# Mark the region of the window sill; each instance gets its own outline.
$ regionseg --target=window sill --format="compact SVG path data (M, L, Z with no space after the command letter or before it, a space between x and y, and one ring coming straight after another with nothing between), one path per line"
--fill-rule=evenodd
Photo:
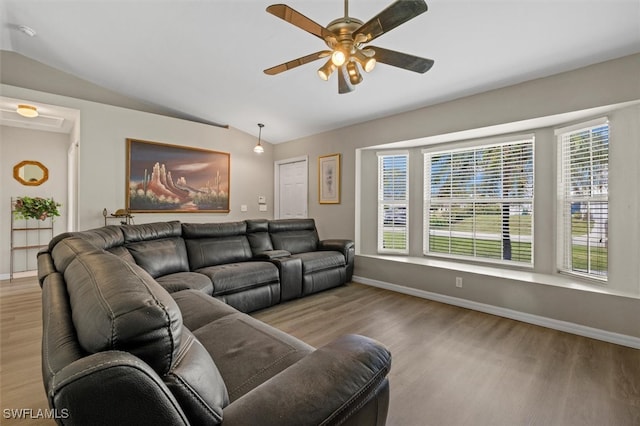
M611 289L598 284L591 284L580 281L570 276L539 273L531 271L507 269L494 266L479 265L462 263L450 260L443 260L439 259L407 256L389 255L378 254L374 255L368 254L359 254L356 256L409 264L413 264L456 271L514 280L523 282L567 288L576 290L602 294L618 296L628 298L640 299L640 295Z

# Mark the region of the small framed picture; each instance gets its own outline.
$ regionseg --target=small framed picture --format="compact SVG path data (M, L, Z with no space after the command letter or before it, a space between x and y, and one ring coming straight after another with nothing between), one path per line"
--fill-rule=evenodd
M340 204L340 184L341 180L340 173L340 153L321 156L318 159L318 188L319 204Z

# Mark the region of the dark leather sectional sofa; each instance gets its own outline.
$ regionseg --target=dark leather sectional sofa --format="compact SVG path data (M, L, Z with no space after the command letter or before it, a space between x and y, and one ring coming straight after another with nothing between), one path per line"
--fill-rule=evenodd
M392 360L389 351L379 343L364 336L347 335L317 349L244 313L350 282L353 271L354 243L346 240L319 240L313 219L291 220L249 220L240 222L197 224L166 222L138 225L111 226L57 236L38 256L38 274L43 292L43 334L42 357L43 380L50 404L61 424L131 424L314 425L321 424L382 425L386 423L389 389L387 375Z

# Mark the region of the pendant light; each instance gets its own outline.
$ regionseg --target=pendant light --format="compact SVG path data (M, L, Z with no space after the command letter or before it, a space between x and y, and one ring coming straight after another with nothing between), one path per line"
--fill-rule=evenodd
M260 123L258 123L259 131L259 137L257 145L253 148L254 153L258 154L262 154L264 151L264 149L261 144L261 131L264 126L264 124Z

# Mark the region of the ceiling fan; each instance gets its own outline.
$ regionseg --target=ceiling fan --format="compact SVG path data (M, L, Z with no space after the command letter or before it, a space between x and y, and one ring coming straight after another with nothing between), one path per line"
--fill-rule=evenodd
M363 46L378 37L428 10L425 0L398 0L365 23L348 15L348 0L344 0L344 17L336 19L329 23L326 28L284 4L275 4L267 7L266 11L323 40L329 48L278 65L264 70L267 75L275 75L322 58L330 58L318 71L319 78L327 81L334 71L338 70L338 93L350 93L363 80L358 65L366 72L370 72L378 62L420 73L428 71L434 64L432 60L374 46Z

